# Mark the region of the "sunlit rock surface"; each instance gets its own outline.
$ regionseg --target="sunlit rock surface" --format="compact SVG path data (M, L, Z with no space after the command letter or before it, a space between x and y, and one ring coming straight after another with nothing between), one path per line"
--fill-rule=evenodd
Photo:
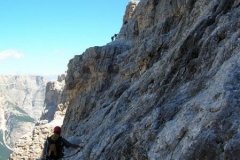
M127 8L131 13L126 12L124 17L129 17L120 30L118 38L105 46L88 48L82 55L77 55L69 62L67 74L65 81L65 87L62 93L65 98L61 99L61 104L65 104L67 109L63 124L63 136L77 143L84 144L81 151L68 159L73 160L106 160L110 159L121 160L149 159L154 160L191 160L195 159L218 160L231 160L240 158L240 135L239 129L240 117L240 102L239 98L240 92L240 0L186 0L142 0L132 9ZM77 151L67 151L67 155L73 154ZM133 6L132 2L126 6Z
M59 75L58 81L51 81L46 84L45 100L44 101L43 106L44 104L44 109L41 116L39 121L35 124L34 128L28 133L24 135L16 142L15 147L12 154L10 156L10 160L24 159L28 159L35 160L41 156L42 151L44 142L47 137L53 133L53 128L56 126L61 126L65 115L66 109L68 104L67 103L63 104L59 102L62 98L63 99L68 97L61 93L64 87L65 83L64 79L66 75L64 74L60 76Z
M39 118L42 113L43 109L44 96L45 92L46 85L46 81L43 77L39 76L34 76L12 75L1 75L0 78L0 154L0 159L7 159L11 151L11 148L15 147L15 142L23 135L31 131L36 122Z
M66 79L65 91L70 92L70 101L63 124L64 136L74 138L78 141L84 141L85 145L80 153L70 159L74 160L85 159L103 160L110 159L149 159L153 160L162 159L182 159L186 160L197 159L238 159L240 155L239 142L240 102L239 98L240 92L240 0L220 0L216 1L198 0L141 0L136 7L127 23L123 24L118 39L106 46L89 48L82 55L76 56L70 61Z

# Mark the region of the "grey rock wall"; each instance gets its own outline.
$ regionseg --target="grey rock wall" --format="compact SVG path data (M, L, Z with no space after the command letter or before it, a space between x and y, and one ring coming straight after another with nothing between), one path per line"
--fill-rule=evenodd
M68 98L68 97L65 91L64 95L62 92L64 88L65 83L64 79L66 76L66 74L61 74L63 75L58 76L58 81L53 81L47 82L46 87L45 97L43 105L43 109L41 117L40 117L38 122L36 122L34 127L26 134L20 137L17 141L13 150L13 151L10 156L10 160L22 159L35 160L41 157L44 142L48 136L50 136L53 132L53 128L56 126L61 126L63 122L63 119L65 115L66 109L68 107L68 103L61 103L62 98L65 102Z
M35 123L39 118L43 110L44 95L45 91L46 81L43 77L39 76L7 75L0 75L0 118L0 152L1 154L0 159L7 159L12 149L15 145L16 141L23 135L29 132L33 129Z
M69 105L63 124L64 136L74 138L76 143L84 142L84 146L80 153L70 159L74 160L83 159L105 160L110 159L122 160L127 159L149 159L153 160L160 159L182 159L186 160L199 159L217 160L222 159L239 159L239 124L240 66L240 18L240 0L216 0L212 1L204 0L141 0L128 21L120 30L120 38L105 46L88 48L82 55L76 56L70 61L66 79L66 84L64 92L70 93Z
M28 113L29 116L36 120L40 117L42 109L42 103L43 105L45 91L46 81L44 77L38 76L24 76L18 75L14 76L10 75L2 75L4 76L0 76L0 86L1 92L5 97L5 98L13 103L17 106L24 110L24 111Z
M28 132L40 116L43 109L42 105L44 100L45 86L46 86L44 78L39 76L0 76L0 83L1 101L3 112L3 116L5 120L3 125L1 126L5 126L8 132L7 137L8 141L8 145L13 146L14 141L21 135ZM28 126L25 130L24 125ZM23 125L22 127L19 126Z

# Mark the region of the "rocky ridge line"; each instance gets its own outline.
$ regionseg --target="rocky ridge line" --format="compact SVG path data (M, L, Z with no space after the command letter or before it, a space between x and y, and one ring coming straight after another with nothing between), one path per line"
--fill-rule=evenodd
M110 159L183 159L187 160L196 159L207 159L211 160L228 159L237 159L240 155L238 144L240 143L239 132L240 114L239 110L240 80L240 57L239 50L240 24L239 20L240 14L240 0L222 0L216 1L198 0L141 0L134 11L129 9L132 13L131 17L121 28L118 39L102 47L93 47L88 49L81 55L75 56L69 63L63 94L67 95L68 99L62 99L61 103L67 103L68 107L63 123L63 136L72 139L77 143L84 142L84 146L80 153L68 160L91 159L101 160Z
M9 160L22 159L35 160L39 158L40 158L43 149L43 145L46 138L50 135L51 135L53 130L54 126L61 126L63 122L63 119L65 115L66 109L68 105L67 103L63 104L61 103L61 99L65 99L65 101L68 97L62 93L65 83L64 79L65 79L66 74L63 74L59 76L57 81L51 81L47 83L46 88L44 106L44 110L40 119L35 125L32 131L24 135L16 142L15 147L12 154L10 156Z
M11 75L1 75L0 78L0 134L1 138L0 143L0 148L1 152L0 159L6 159L9 155L14 145L18 138L30 131L31 131L35 123L39 118L43 109L42 104L44 100L45 86L46 86L44 77L38 76Z
M77 141L84 141L85 145L82 151L70 160L87 159L182 159L188 160L193 159L238 159L240 155L238 144L240 143L239 132L240 114L239 110L240 80L240 56L239 52L240 46L240 13L240 0L220 0L216 1L200 0L141 0L136 7L127 23L124 23L119 33L120 37L113 42L101 47L93 47L86 50L82 55L76 56L69 62L65 90L69 92L71 97L63 124L64 136L73 138Z

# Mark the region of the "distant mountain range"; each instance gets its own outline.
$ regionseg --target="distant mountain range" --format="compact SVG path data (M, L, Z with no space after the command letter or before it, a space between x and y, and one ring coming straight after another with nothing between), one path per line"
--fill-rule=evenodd
M9 75L4 76L0 76L0 150L1 154L0 159L4 160L8 158L12 148L14 147L16 140L20 138L24 134L32 130L35 123L39 118L43 111L45 92L46 84L47 80L43 77L39 76L23 76L15 75L17 76Z
M20 138L17 140L14 146L13 151L10 156L9 160L24 159L38 159L41 155L45 139L51 134L52 134L52 130L56 125L61 126L68 106L68 103L61 103L62 98L63 99L65 100L69 98L68 93L63 94L62 92L64 88L65 84L65 78L66 76L67 75L63 74L58 76L57 81L51 81L47 82L45 89L44 108L41 116L31 131L25 134Z

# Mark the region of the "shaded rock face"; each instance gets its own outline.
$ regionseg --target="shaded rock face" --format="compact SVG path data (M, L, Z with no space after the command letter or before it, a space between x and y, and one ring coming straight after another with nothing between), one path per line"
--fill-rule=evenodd
M39 118L43 110L44 94L45 92L46 82L44 78L40 76L22 76L2 75L0 78L0 138L1 136L0 143L0 150L1 154L0 159L5 159L9 156L11 149L15 146L15 142L24 134L32 130L35 123Z
M63 121L68 103L64 103L65 104L60 103L62 98L65 102L66 102L68 98L68 97L65 91L64 95L62 91L66 82L63 79L67 76L64 74L60 76L59 75L58 81L51 81L46 84L46 88L44 104L44 109L41 116L39 121L35 124L34 128L29 132L21 137L16 143L13 152L10 156L10 160L22 159L26 159L35 160L39 158L40 158L43 148L43 146L45 139L53 133L53 128L56 126L61 126Z
M53 120L55 118L53 117L56 111L58 110L59 106L58 106L61 102L62 95L62 91L64 87L65 83L66 82L61 80L61 82L57 81L52 81L47 83L46 87L45 102L44 101L45 105L44 111L40 119L41 120L48 120L49 122Z
M83 141L85 145L81 152L69 159L75 160L82 159L94 159L99 160L114 159L118 160L129 159L182 159L186 160L199 159L238 159L240 151L239 146L240 140L239 136L240 110L240 52L240 0L216 0L212 1L204 0L141 0L128 21L120 30L120 38L112 43L102 47L93 47L86 50L82 55L76 56L69 62L65 88L64 92L69 93L69 105L64 119L63 128L64 136L74 138L76 142Z

